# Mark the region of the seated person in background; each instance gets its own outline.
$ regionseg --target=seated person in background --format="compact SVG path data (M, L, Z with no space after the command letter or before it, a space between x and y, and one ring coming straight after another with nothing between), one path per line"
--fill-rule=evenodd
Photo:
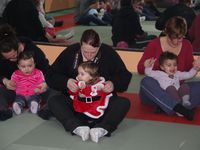
M68 33L64 35L56 35L56 30L55 32L54 23L56 22L49 21L45 18L45 14L43 9L41 9L41 1L44 1L42 0L34 0L35 4L39 14L39 17L38 15L40 22L41 20L42 25L46 32L46 36L49 42L60 43L67 43L68 41L68 39L72 38L74 36L74 32L73 30Z
M121 0L121 8L116 16L113 17L112 28L112 36L113 46L118 47L119 47L120 43L125 42L127 46L127 47L138 48L142 48L146 46L150 40L151 40L157 36L155 36L147 35L147 32L144 32L141 26L139 18L139 15L134 11L133 6L133 0Z
M111 8L110 4L106 1L108 0L98 0L98 11L100 16L102 16L102 20L104 20L106 22L110 25L112 21Z
M144 19L142 20L152 21L156 20L158 18L157 14L158 16L159 12L153 4L153 2L149 3L151 2L146 3L148 2L144 2L144 0L134 0L134 2L133 7L135 11L139 14L140 18L140 20Z
M175 98L182 103L182 105L187 107L191 105L190 100L189 102L190 96L190 91L189 86L185 83L183 84L182 82L180 85L180 81L192 78L193 77L196 75L197 71L194 66L187 72L182 72L177 70L177 63L178 56L173 53L166 51L160 54L159 63L161 70L152 70L155 62L155 60L154 58L150 58L145 61L144 63L145 69L145 73L146 75L155 79L159 82L161 88L165 89L164 90Z
M106 10L104 11L111 13L112 9L112 7L109 1L110 0L99 0L99 8L102 8Z
M5 8L7 5L11 0L1 0L0 7L0 24L2 24L4 22L2 18L3 13Z
M87 116L94 119L100 118L104 113L104 112L108 105L109 101L109 98L113 95L109 93L111 92L104 91L105 79L99 75L98 70L98 65L90 61L86 61L79 65L78 70L78 76L76 77L77 81L78 88L77 91L71 91L69 88L69 92L72 96L73 98L73 104L75 111L82 113L83 113ZM97 140L92 138L94 137L91 135L93 142Z
M38 11L32 0L11 0L6 7L3 14L3 19L4 19L6 23L10 24L15 30L18 36L22 36L30 38L31 40L38 41L48 42L48 40L46 37L46 33L39 19L38 15Z
M189 37L192 43L193 48L194 52L200 52L200 29L199 31L200 23L200 14L198 14L195 18L193 22L192 21L192 25L190 29L189 30Z
M111 24L112 19L111 16L109 16L106 12L106 8L105 10L104 5L98 5L100 4L99 1L100 0L95 0L97 1L92 2L89 7L88 14L87 12L86 16L91 19L89 21L89 25L107 25Z
M28 105L29 109L32 112L30 113L36 114L39 109L39 104L41 100L40 94L46 91L47 89L47 85L45 82L44 76L42 72L42 71L39 70L35 68L35 64L34 60L33 55L32 53L28 51L24 51L19 54L17 62L18 63L18 67L19 69L14 72L11 77L11 82L13 82L13 84L16 84L16 88L15 93L16 91L16 96L15 100L13 104L13 111L18 115L22 113L23 108L27 105Z
M173 6L167 8L162 14L158 20L157 20L155 25L156 29L160 30L164 30L165 28L166 22L167 22L169 18L176 16L180 16L184 18L186 20L187 24L187 29L189 29L190 28L195 17L196 16L194 10L190 7L191 3L191 0L179 0L178 4L176 4ZM188 38L188 36L186 33L186 38Z
M113 16L117 15L116 14L120 8L120 0L108 0L108 2L111 8L111 11L110 11Z
M75 13L75 22L76 24L87 25L100 25L104 26L109 24L108 23L100 18L99 19L97 10L98 6L98 0L79 0L81 1L77 1L77 7Z
M44 6L45 0L35 0L33 1L38 1L39 3L39 11L44 14L44 15L47 21L48 20L52 25L53 23L54 27L62 26L63 25L63 21L61 20L57 21L53 18L55 17L52 17L46 16L45 9L44 11Z
M199 11L200 9L200 0L194 0L194 2L192 6L193 6L193 9Z

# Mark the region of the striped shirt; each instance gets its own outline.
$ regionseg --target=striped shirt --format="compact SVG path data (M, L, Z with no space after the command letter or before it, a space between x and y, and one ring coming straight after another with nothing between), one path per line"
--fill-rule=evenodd
M12 80L16 82L16 94L19 95L26 96L30 96L36 93L33 91L37 88L40 88L41 84L45 81L43 73L39 70L38 69L34 69L32 73L29 75L25 75L19 70L17 70L12 74L11 79Z

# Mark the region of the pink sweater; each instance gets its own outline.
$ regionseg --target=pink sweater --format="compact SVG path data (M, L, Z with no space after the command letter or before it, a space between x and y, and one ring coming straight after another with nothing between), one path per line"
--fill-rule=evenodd
M28 75L24 75L20 70L17 70L12 74L11 79L12 80L16 82L16 94L19 95L26 96L30 96L35 94L34 90L37 88L40 88L40 85L45 81L43 73L39 70L38 69L34 69L32 73L33 74Z

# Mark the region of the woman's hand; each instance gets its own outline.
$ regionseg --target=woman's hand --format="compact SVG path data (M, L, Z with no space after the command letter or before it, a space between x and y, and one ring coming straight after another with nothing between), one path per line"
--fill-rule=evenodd
M198 71L200 70L200 57L198 55L197 59L194 60L193 65L194 69Z
M3 81L3 83L8 90L16 90L16 85L15 81L7 79L8 78L4 78Z
M104 92L109 93L113 92L114 88L114 84L110 81L106 81L104 85L104 88L102 89Z
M74 79L70 78L67 83L67 88L73 92L77 92L79 88L78 89L77 81Z

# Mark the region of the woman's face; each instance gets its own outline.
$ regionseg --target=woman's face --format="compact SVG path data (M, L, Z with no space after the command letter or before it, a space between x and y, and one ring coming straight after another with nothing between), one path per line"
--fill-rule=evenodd
M87 60L88 61L92 61L96 56L99 50L99 47L94 47L84 42L83 42L81 46L81 51L83 55Z
M17 61L17 57L18 53L17 51L13 49L14 50L12 50L9 52L2 52L2 56L7 60L13 61L13 62Z
M176 37L172 37L168 38L170 39L170 44L175 47L181 45L184 37L185 36L181 35Z

